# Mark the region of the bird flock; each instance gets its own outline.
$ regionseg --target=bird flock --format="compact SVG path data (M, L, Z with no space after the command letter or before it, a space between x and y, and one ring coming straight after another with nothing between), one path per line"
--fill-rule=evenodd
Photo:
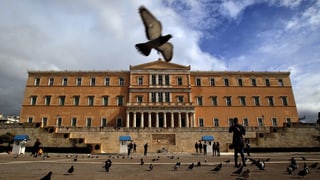
M171 155L167 157L170 163L165 164L174 164L170 171L174 172L179 171L196 171L193 169L204 167L208 167L208 174L216 174L225 171L223 167L232 166L230 162L234 162L230 159L219 162L215 161L209 163L209 160L205 158L201 161L193 162L182 162L180 157ZM272 165L267 165L271 160L271 158L256 158L246 157L246 164L239 164L231 173L230 171L230 176L235 177L235 179L249 179L253 173L268 171L268 167ZM157 169L156 165L165 162L160 159L166 158L162 156L148 157L137 157L121 155L117 155L111 156L110 154L102 167L107 174L111 171L112 161L119 159L119 160L124 159L134 161L138 165L146 171L151 172ZM294 177L305 177L313 171L320 170L320 166L318 166L318 162L309 161L304 157L292 157L288 160L288 164L284 174ZM71 167L67 168L65 175L70 175L74 174L75 170L75 166L71 164ZM50 171L44 176L39 180L50 180L52 175L54 174L53 171ZM78 154L73 156L67 156L67 158L71 158L74 163L78 162ZM96 156L88 155L88 158L100 158L100 156ZM134 165L135 163L131 163Z

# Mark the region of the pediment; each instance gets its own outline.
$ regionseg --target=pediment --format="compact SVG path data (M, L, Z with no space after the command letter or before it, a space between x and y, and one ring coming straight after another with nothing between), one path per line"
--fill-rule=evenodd
M137 65L134 66L130 65L130 70L157 70L161 69L172 70L190 70L190 66L186 66L169 62L167 62L163 60L159 59L159 60L154 61Z

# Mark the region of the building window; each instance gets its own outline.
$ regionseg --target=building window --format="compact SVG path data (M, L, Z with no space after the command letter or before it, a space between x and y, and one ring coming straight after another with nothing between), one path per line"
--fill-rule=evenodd
M45 96L45 105L48 106L50 105L51 97L52 96Z
M90 81L90 86L95 86L96 82L96 79L95 78L91 78Z
M286 122L287 124L291 124L291 118L286 118Z
M256 81L256 79L251 79L251 82L252 86L257 86Z
M242 79L238 79L238 84L241 88L243 85L243 80Z
M79 104L80 96L73 96L73 104L74 106L78 106Z
M62 126L62 119L63 118L59 117L57 119L57 126L60 127Z
M105 83L105 86L109 86L110 84L110 79L111 78L107 77L105 79L104 85Z
M116 124L117 128L123 127L122 126L122 119L121 118L117 118Z
M200 78L196 78L196 86L201 86L201 79Z
M226 101L226 106L232 106L232 100L231 96L227 96L225 97Z
M169 92L165 92L165 102L170 102L170 96Z
M240 105L242 106L246 106L246 100L245 96L241 96L239 97L240 99Z
M109 98L108 96L103 96L102 99L102 105L104 106L108 106L108 102Z
M249 122L247 118L244 118L243 121L243 126L248 127L249 126Z
M281 79L279 79L278 82L279 86L282 87L284 86L283 80Z
M278 126L277 119L278 118L272 118L272 126Z
M71 127L76 127L77 125L77 118L76 117L72 117L71 122Z
M212 107L213 106L217 106L218 105L217 102L217 96L211 96Z
M229 81L226 77L224 80L224 84L225 86L229 86Z
M253 97L254 99L254 105L256 106L260 106L260 100L259 96L255 96Z
M219 119L218 118L214 118L214 125L215 127L219 127Z
M158 102L163 102L163 93L159 92L161 93L158 93Z
M167 73L165 76L165 83L166 85L170 85L170 77Z
M47 117L43 117L42 120L42 127L46 127L47 125L48 118Z
M48 86L53 86L54 82L54 78L49 78L48 82Z
M284 106L288 106L287 97L285 96L281 96L282 104Z
M262 117L259 117L258 120L258 127L263 127L264 126L264 122L262 121L264 121Z
M76 84L77 86L81 86L82 82L82 78L80 77L76 79Z
M67 86L68 80L68 78L63 78L62 81L62 86Z
M270 80L269 79L265 79L265 85L268 87L270 87Z
M143 85L143 77L141 76L139 77L138 78L138 85L141 86Z
M142 103L143 101L143 96L137 96L137 103Z
M151 94L151 102L156 102L156 94L157 93L153 92Z
M107 119L106 118L102 118L101 121L101 127L107 127Z
M34 86L39 86L40 84L40 78L35 78L34 81Z
M215 86L215 79L214 78L210 78L210 86Z
M125 78L121 77L119 79L119 86L124 86L124 79Z
M123 106L123 102L124 98L123 96L118 96L117 99L117 105L119 106Z
M204 127L204 120L205 119L201 118L199 120L199 127Z
M30 105L36 105L37 97L38 96L31 96L30 99Z
M27 122L28 123L32 123L33 121L33 117L28 117Z
M197 105L202 106L203 105L202 98L203 97L199 96L197 98Z
M185 97L181 96L177 96L177 102L179 103L183 103L184 102L183 98Z
M274 106L274 103L273 96L269 96L267 97L269 106Z
M182 86L183 84L182 77L177 77L177 84L178 86Z
M156 85L156 76L157 75L153 74L151 76L151 83L152 85Z
M59 96L59 105L64 106L65 102L65 96Z
M158 83L159 85L163 85L163 80L162 75L158 75Z
M88 104L89 106L93 106L94 104L94 96L88 96Z
M91 127L92 123L92 118L88 117L86 120L86 127Z

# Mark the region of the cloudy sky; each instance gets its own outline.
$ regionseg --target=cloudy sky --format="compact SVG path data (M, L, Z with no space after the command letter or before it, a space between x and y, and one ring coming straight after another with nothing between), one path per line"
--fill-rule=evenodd
M158 59L159 55L153 51L151 55L147 57L141 55L135 50L134 44L146 41L144 30L138 11L139 6L144 5L162 22L163 34L171 33L174 37L170 40L174 46L174 56L172 62L185 65L191 65L192 70L239 71L290 71L296 103L300 116L306 115L308 119L315 120L320 109L320 1L316 0L174 0L153 1L147 0L120 0L116 1L100 0L58 0L54 1L44 0L39 1L0 0L0 113L7 114L19 114L27 77L27 70L129 70L129 65L135 65L152 61Z

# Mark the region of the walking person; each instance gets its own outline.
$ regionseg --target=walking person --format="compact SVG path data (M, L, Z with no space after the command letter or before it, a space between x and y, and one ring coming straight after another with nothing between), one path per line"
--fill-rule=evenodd
M202 150L203 146L201 142L201 140L199 144L199 150L201 154L202 152Z
M220 146L219 142L216 142L216 150L217 156L220 156Z
M229 128L229 133L233 133L233 138L232 143L234 150L234 157L235 167L238 167L238 153L240 153L243 165L244 166L246 166L244 155L244 140L243 136L245 135L245 128L241 125L238 123L238 119L239 118L235 117L232 124Z
M214 156L218 155L215 153L217 152L216 149L216 142L213 142L212 148L213 152L213 156Z
M137 146L135 142L133 144L133 152L136 152L136 148Z
M205 142L203 146L204 154L205 155L207 155L207 144Z
M33 150L31 155L34 155L34 157L37 157L39 152L41 143L39 139L36 139L36 142L34 143Z
M147 156L148 144L147 142L144 146L144 156Z

